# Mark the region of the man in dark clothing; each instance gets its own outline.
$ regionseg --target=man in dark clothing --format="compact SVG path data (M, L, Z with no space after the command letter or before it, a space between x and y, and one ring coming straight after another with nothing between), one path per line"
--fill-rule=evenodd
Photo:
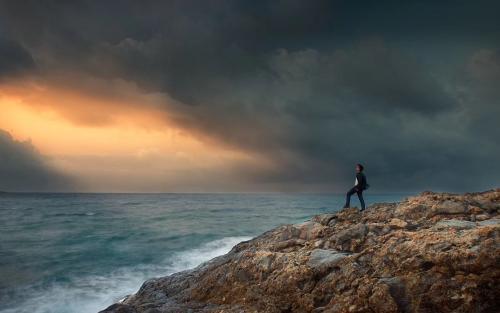
M365 210L365 205L364 200L362 194L363 190L367 189L369 185L367 183L366 177L363 172L364 167L360 164L356 164L356 178L354 187L350 189L347 193L346 198L346 202L344 206L344 208L349 208L350 206L350 199L353 194L356 193L359 199L361 206L361 211Z

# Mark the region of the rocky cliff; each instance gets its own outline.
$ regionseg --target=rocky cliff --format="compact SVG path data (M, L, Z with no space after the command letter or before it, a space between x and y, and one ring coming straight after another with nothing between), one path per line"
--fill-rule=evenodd
M128 297L121 303L113 305L101 312L128 313L192 312L500 312L500 189L490 191L458 195L454 194L426 192L398 203L381 203L372 205L361 214L356 208L345 209L337 213L319 215L304 223L280 226L249 241L239 243L228 253L190 270L146 281L137 293Z

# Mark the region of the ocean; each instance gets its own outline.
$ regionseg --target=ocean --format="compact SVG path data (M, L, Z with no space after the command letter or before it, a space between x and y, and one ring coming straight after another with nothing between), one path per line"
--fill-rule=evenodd
M216 256L226 253L238 242L249 239L282 224L302 222L317 214L337 211L343 206L344 195L327 194L273 193L241 194L95 194L6 193L0 195L0 313L94 313L136 291L146 279L166 275L193 267ZM401 201L406 195L401 194L372 195L368 192L365 196L366 203ZM357 197L353 196L350 204L359 206Z

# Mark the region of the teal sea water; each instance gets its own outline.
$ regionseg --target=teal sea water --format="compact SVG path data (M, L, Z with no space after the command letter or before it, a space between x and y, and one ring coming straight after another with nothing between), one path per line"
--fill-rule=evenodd
M162 276L193 267L218 255L226 253L238 242L249 239L281 224L301 222L316 214L337 211L343 204L345 196L332 194L286 194L280 193L260 194L18 194L0 194L0 313L90 313L98 311L138 289L144 280L153 277ZM364 198L367 203L401 201L406 195L371 195L367 193ZM351 205L360 205L354 195Z

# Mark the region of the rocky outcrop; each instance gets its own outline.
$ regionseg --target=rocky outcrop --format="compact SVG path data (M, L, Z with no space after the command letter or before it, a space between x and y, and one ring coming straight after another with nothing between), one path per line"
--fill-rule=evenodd
M280 226L249 241L239 243L228 253L190 270L146 281L137 293L103 311L111 313L212 312L500 312L500 189L480 193L454 194L426 192L398 203L383 203L373 205L361 213L355 208L346 209L334 214L319 215L304 223Z

